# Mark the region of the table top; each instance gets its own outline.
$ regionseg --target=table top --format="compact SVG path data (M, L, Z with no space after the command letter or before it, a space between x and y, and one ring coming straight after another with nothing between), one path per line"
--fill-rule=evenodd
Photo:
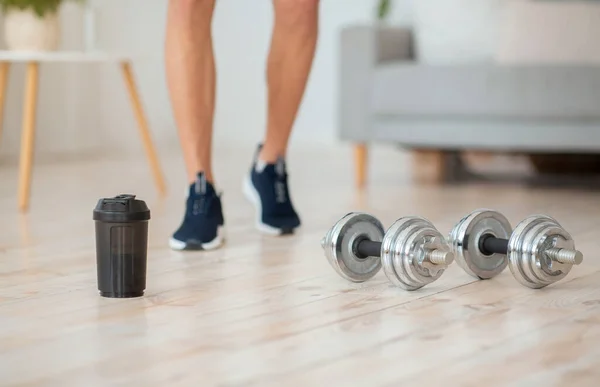
M146 56L136 54L100 51L77 51L73 50L67 51L52 51L46 52L24 51L20 51L0 50L0 61L19 62L101 62L119 62L143 58Z

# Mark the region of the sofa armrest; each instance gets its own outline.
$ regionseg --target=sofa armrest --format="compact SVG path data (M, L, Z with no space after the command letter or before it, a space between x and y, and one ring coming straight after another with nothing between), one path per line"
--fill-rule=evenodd
M414 60L414 53L413 34L411 29L402 27L376 26L350 26L342 29L341 34L341 47L342 59L346 56L356 56L369 59L373 65L389 61Z
M377 44L376 59L376 64L389 61L405 61L414 59L414 48L412 30L400 27L381 27L376 30L376 40Z
M413 58L412 32L407 28L367 26L353 26L342 29L340 43L339 82L339 123L338 136L343 140L351 140L361 142L369 139L370 115L370 99L374 68L379 64L390 61L409 60Z

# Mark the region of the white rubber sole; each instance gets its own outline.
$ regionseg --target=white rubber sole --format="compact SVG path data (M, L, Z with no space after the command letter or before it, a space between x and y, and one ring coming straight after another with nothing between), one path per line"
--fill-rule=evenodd
M217 236L211 241L200 245L200 248L188 248L188 245L184 242L178 240L171 237L169 241L169 245L171 249L178 251L190 250L191 251L195 250L202 251L207 251L214 250L220 248L224 244L225 238L225 232L224 227L220 226L217 231Z
M274 227L263 223L261 219L262 210L262 206L259 194L254 187L251 182L249 173L244 177L243 188L243 192L245 196L250 203L254 205L255 209L255 227L262 233L266 235L275 236L280 236L283 234L283 230Z

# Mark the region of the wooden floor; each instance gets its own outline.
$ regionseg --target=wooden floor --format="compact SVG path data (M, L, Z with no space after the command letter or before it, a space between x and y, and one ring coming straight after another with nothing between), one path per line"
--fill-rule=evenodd
M223 190L229 244L223 250L207 253L181 253L168 250L167 240L183 213L184 178L180 155L170 152L160 152L170 187L168 198L157 198L144 158L124 162L118 159L45 164L36 163L30 214L22 216L16 212L16 167L0 166L0 385L5 386L178 386L535 386L600 386L600 265L599 261L600 193L563 189L534 189L521 184L471 184L449 187L412 183L405 155L394 149L381 148L372 154L368 189L361 194L353 189L350 148L342 147L334 150L294 148L289 156L293 197L303 218L304 229L295 236L279 239L260 236L252 227L253 211L241 195L241 179L253 151L251 144L245 149L218 149L215 154L218 188ZM514 225L526 215L542 212L556 217L574 236L586 259L564 281L538 291L519 286L508 270L492 281L478 282L453 265L439 281L414 293L391 287L382 272L365 284L351 284L338 277L325 259L318 242L330 226L347 211L362 210L378 216L386 226L402 215L422 215L432 220L444 234L465 214L478 207L491 207L504 212ZM98 198L131 192L146 200L152 211L147 292L144 298L124 300L102 299L97 291L92 212Z

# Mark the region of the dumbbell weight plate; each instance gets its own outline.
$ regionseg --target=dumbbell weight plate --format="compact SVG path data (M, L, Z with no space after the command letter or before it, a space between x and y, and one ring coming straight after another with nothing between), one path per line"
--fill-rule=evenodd
M533 289L539 289L561 280L570 272L572 265L560 263L552 260L543 253L546 249L557 248L575 249L573 238L556 220L546 215L533 215L525 219L517 225L509 241L508 249L509 267L516 280L523 285Z
M512 232L512 228L507 218L499 212L489 209L479 209L471 213L459 221L451 231L448 238L458 265L467 273L472 276L479 279L489 279L494 277L504 271L508 264L508 256L501 254L486 255L480 249L479 242L483 236L489 234L501 239L509 239Z
M417 290L437 280L445 270L439 266L424 262L427 251L435 249L445 249L449 250L442 234L427 220L420 217L412 216L398 219L386 232L382 243L382 266L387 277L394 285L406 290Z
M329 231L322 242L325 254L330 264L341 277L353 282L363 282L375 276L381 268L381 259L378 257L370 257L362 258L357 255L355 249L356 243L361 239L366 239L377 242L381 242L385 233L384 227L380 221L374 217L368 214L358 212L354 212L346 215L339 220Z

